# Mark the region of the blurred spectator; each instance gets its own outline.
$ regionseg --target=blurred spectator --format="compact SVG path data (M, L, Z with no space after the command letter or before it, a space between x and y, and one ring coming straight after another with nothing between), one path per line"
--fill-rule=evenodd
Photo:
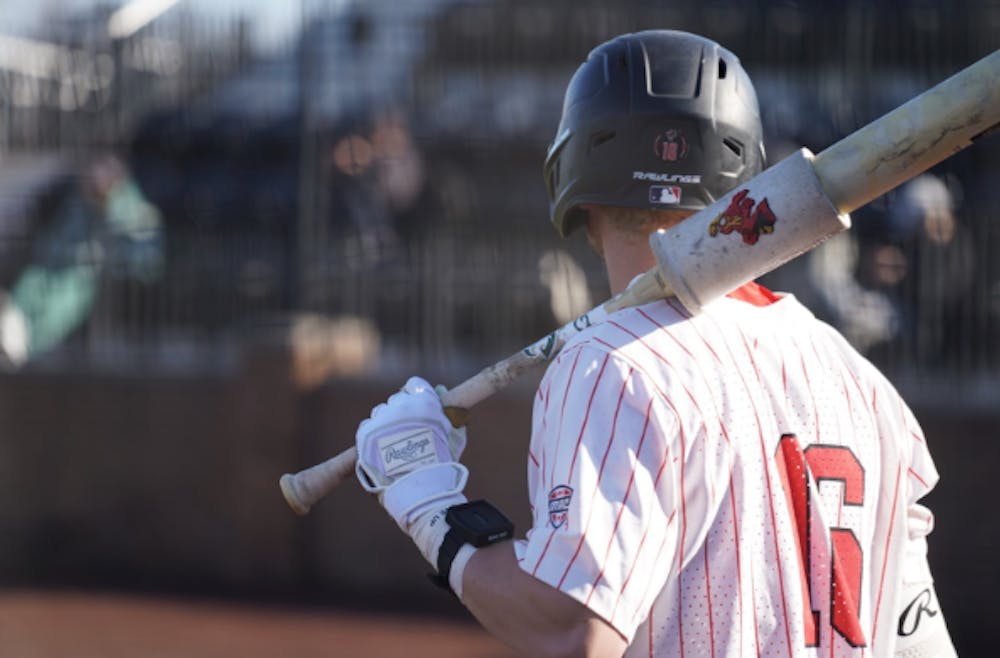
M864 252L857 235L852 232L844 232L833 237L814 251L808 259L808 275L815 288L819 303L818 314L838 328L859 351L866 354L895 338L899 330L899 310L882 285L862 285L858 273Z
M948 364L962 344L959 333L969 323L963 316L975 278L975 253L970 235L955 216L955 195L942 178L925 173L908 182L883 201L877 201L854 213L854 229L834 237L811 254L808 267L809 278L818 293L821 313L860 350L879 362L890 353L899 353L905 360L933 367Z
M349 264L356 268L365 268L373 266L385 258L387 253L394 252L398 241L386 199L379 195L375 148L369 135L356 129L336 140L329 157L332 164L333 216L334 224L346 227L358 239L357 261Z
M390 112L376 117L368 127L356 127L335 141L329 156L332 163L335 223L348 225L359 239L361 264L367 266L392 259L401 243L410 241L422 232L428 222L427 203L430 192L423 159L413 139L405 117L401 114Z
M111 280L150 284L161 277L164 265L162 227L159 211L145 199L123 162L113 155L102 155L91 161L83 172L77 191L66 197L36 240L30 262L19 274L3 304L0 346L6 366L15 367L54 348L85 323L92 312L103 275Z
M906 183L883 202L877 202L855 213L853 230L831 240L813 255L810 270L832 315L831 319L859 349L877 360L884 359L886 349L927 366L946 365L961 345L959 333L964 326L963 313L975 275L975 254L970 236L955 216L955 196L943 179L930 174L923 174Z
M917 357L925 364L935 366L946 364L962 346L960 331L967 323L962 316L974 283L976 266L974 245L967 229L958 220L955 213L955 195L943 179L926 173L902 186L890 207L891 224L898 236L899 251L906 270L905 276L900 283L901 305L907 333Z

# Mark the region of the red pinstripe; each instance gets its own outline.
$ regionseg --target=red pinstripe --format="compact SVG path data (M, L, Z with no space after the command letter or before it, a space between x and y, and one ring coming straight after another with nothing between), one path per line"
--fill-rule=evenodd
M659 385L653 377L653 375L634 359L626 354L619 352L616 356L620 360L628 365L635 371L642 375L645 382L654 388L657 395L664 403L668 405L680 425L680 417L666 392ZM593 341L612 350L617 349L614 346L600 338L594 337Z
M705 376L701 363L666 327L656 324L654 320L640 309L637 309L641 315L654 324L656 328L667 336L672 340L686 352L697 367L700 375L705 382L709 381L709 378ZM672 364L664 357L650 347L643 341L639 341L658 357L662 361L672 368L676 370ZM687 394L694 404L700 417L704 418L703 412L694 397L688 389L684 387ZM716 412L716 416L720 416L718 409L718 405L710 386L706 386ZM720 422L720 428L727 444L731 442L725 425ZM721 363L718 356L707 342L702 339L711 354Z
M854 409L854 404L850 392L848 388L847 382L843 375L841 370L840 377L841 375L842 388L844 397L847 403L848 409L849 414L853 417Z
M708 381L700 362L690 350L665 327L657 323L639 307L638 312L653 325L656 330L663 333L685 352L696 366L703 381ZM676 370L671 362L641 339L638 339L640 343L672 369ZM702 419L706 418L695 397L686 386L682 386ZM717 417L721 416L718 410L718 406L710 385L706 385L709 396L712 401ZM710 497L714 507L716 495L713 481L708 479L707 483ZM723 437L727 444L730 444L730 438L724 425L720 422L720 427ZM717 356L711 346L707 345L711 354L718 360ZM707 436L707 426L702 423ZM625 332L635 337L629 330ZM620 329L625 330L621 326L616 324ZM711 608L711 599L708 604Z
M808 342L817 363L823 366L827 364L832 360L829 357L825 359L821 357L815 341L810 338ZM832 414L837 426L837 436L845 436L842 430L841 419L841 414L835 412ZM849 413L851 409L850 402L850 398L846 394L846 381L843 380L842 370L840 374L843 387L844 385L845 398L848 404ZM817 430L817 442L819 437ZM818 420L818 410L817 412L817 422Z
M669 534L668 530L676 514L676 509L668 521L668 524L664 531L664 535L660 545L655 554L654 562L657 562L664 549ZM683 632L682 621L684 616L680 615L678 621L680 652L681 657L683 658L684 654ZM650 633L650 639L652 639L652 630L654 626L653 615L656 600L655 596L650 606L650 611L647 620ZM639 600L644 602L649 595L649 587L652 581L648 578L645 582L646 586ZM679 551L676 559L678 576L680 576L682 562ZM650 642L650 650L652 653L652 642Z
M606 547L603 562L606 566L613 541L616 534L634 484L636 470L640 462L639 456L647 436L651 415L653 401L651 398L646 410L644 425L636 450L636 461L633 466L619 510ZM594 580L584 605L588 604L598 584L603 577L605 567L603 565L598 575Z
M739 616L742 621L743 613L742 578L739 536L739 517L736 506L734 481L731 474L729 481L730 500L733 516L734 550L735 562L737 573L737 588L739 600ZM722 360L715 351L711 344L703 335L696 325L692 325L694 332L717 361L721 364ZM731 443L726 425L720 422L720 428L727 443ZM720 416L717 402L714 395L710 390L711 399L716 410L716 415ZM785 367L782 361L783 384L787 392L787 382L785 378ZM696 361L700 373L704 379L704 373L699 362ZM677 310L673 301L667 300L668 305ZM654 321L639 309L639 310L650 322ZM740 643L740 653L742 656L742 643ZM665 332L670 336L676 340L670 332ZM714 635L713 637L713 654L714 652ZM759 654L759 638L757 644ZM757 629L755 624L755 638Z
M594 386L589 397L585 414L574 450L573 457L572 457L567 481L572 479L576 461L587 424L589 420L595 395L600 383L606 366L609 359L609 355L605 354L603 362L595 380Z
M545 557L557 530L556 528L551 528L549 532L549 536L543 549L536 563L532 572L532 576L537 576L537 573Z
M551 397L549 388L551 385L546 387L545 395L541 398L543 402L542 425L543 430L547 425L547 418L549 401ZM539 389L539 395L543 395L540 387Z
M683 319L690 319L694 316L681 304L678 304L677 301L671 298L668 298L664 300L668 306L669 306Z
M705 585L707 596L710 642L711 655L715 657L713 599L711 594L710 569L708 554L708 541L706 537L703 552L705 571ZM665 327L654 320L640 308L637 308L638 313L657 329L668 337L687 354L690 359L695 363L702 378L706 379L701 364L691 351ZM672 364L662 355L651 347L643 339L636 337L639 342L662 361L672 368ZM684 388L700 416L705 417L693 395L686 386ZM723 436L727 443L731 443L724 423L719 422ZM709 393L718 416L718 409L714 395L709 388ZM710 480L708 484L712 489L709 494L714 502L715 496L714 488ZM617 323L612 322L615 326L631 335L636 336ZM735 512L735 501L733 492L730 490ZM713 350L709 349L718 362L718 356ZM682 629L679 625L679 630L682 636ZM682 580L679 573L678 581ZM730 486L733 481L730 477Z
M720 364L724 362L715 350L713 346L709 342L705 341L696 327L694 327L695 331L703 340L705 346L714 357ZM667 299L667 304L673 309L680 314L682 313L680 309L673 300ZM684 314L685 317L691 317L685 314Z
M653 603L650 607L649 619L649 623L647 624L648 636L647 642L648 646L648 652L649 658L654 658L653 627L652 619L656 601L654 599Z
M897 474L893 500L889 526L885 542L885 550L883 558L882 571L872 627L872 639L876 637L877 626L879 618L882 596L884 590L889 550L895 522L901 475L902 465L897 466Z
M679 590L683 591L683 575L681 568L684 563L684 550L686 538L687 523L685 486L686 441L683 424L679 424L679 435L681 456L679 473L681 496L681 539L679 547L679 566L677 582ZM611 325L631 336L669 367L673 368L672 364L661 354L650 346L643 338L613 320L607 320ZM679 635L681 643L681 654L682 658L684 654L683 647L683 616L679 616L677 622ZM693 395L685 386L681 386L701 416L701 411ZM674 414L679 416L671 401L666 397L666 401L674 410Z
M798 351L803 374L810 397L813 401L815 433L814 439L816 443L821 443L821 433L819 413L818 407L815 403L815 396L806 366L805 360L800 346L796 343L796 350ZM756 372L756 364L754 366Z
M577 349L575 356L563 394L560 410L560 418L559 423L561 431L563 423L565 408L569 387L574 380L574 375L582 350ZM550 473L549 483L551 486L554 482L554 471L556 460L553 458L552 469ZM557 434L556 446L552 454L557 454L562 433L560 430Z
M658 383L646 371L627 355L619 354L620 358L631 366L634 370L643 374L647 382L655 388L658 395L671 410L678 422L678 426L682 439L682 453L683 451L683 429L676 409L664 391L660 388ZM656 489L668 463L669 450L664 456L653 483L653 488ZM661 553L665 544L669 527L673 523L677 510L673 510L664 531L664 537L657 551L657 556ZM639 552L637 550L636 560L633 564L619 594L620 599L628 583L639 556ZM594 341L612 350L617 349L602 339L593 336ZM648 595L649 580L646 588L639 600L645 600ZM639 546L645 543L647 528L644 533ZM681 545L683 546L684 534L682 530L682 538ZM652 626L651 615L649 624ZM678 565L682 562L678 560Z
M566 388L564 389L562 402L560 410L560 426L562 425L567 397L568 389L573 381L573 376L582 350L577 349L576 353L567 382ZM556 528L552 528L547 541L536 563L532 572L533 576L537 575L538 570L544 559L555 535ZM556 461L553 457L552 469L548 483L550 486L554 480L554 470ZM554 452L558 453L558 444L561 437L561 432L557 436L557 441ZM568 353L564 352L560 357L566 357ZM545 456L543 452L543 460Z
M772 536L774 540L776 554L778 554L776 521L773 506L773 499L770 478L770 471L765 468L766 481L769 497L769 506L772 523ZM788 620L784 590L783 577L779 569L779 586L782 595L783 613L785 624L786 639L789 655L793 655L791 650L790 625ZM756 404L752 403L765 465L767 462L766 446L759 414ZM756 373L757 367L744 335L740 332L746 350ZM758 656L760 656L759 630L756 621L754 625L755 641ZM750 389L741 370L735 368L746 391L750 394ZM710 347L709 343L702 333L695 328L695 332L704 343ZM735 357L725 341L731 359L735 362ZM755 587L752 594L756 599ZM734 517L734 526L737 521ZM735 510L735 499L733 503ZM747 396L752 400L752 396Z
M788 391L787 372L785 363L782 358L781 374L782 372L782 383L784 394L785 394L786 404L788 403Z
M900 419L903 427L909 428L909 424L907 421L907 416L903 400L900 397L898 401ZM910 429L909 431L912 438L913 438L919 443L923 445L925 442L924 438L919 434Z
M623 582L614 606L610 615L611 620L614 618L618 606L625 591L630 583L631 577L637 564L647 537L650 527L647 525L644 529L643 533L636 551L636 555ZM669 533L669 529L673 522L676 516L676 510L674 510L668 518L664 531L665 535Z
M730 500L733 516L734 552L737 575L737 583L739 614L742 620L742 610L743 604L738 521L733 478L730 474L729 483ZM712 603L707 545L706 541L705 557L706 579L706 588L708 592L709 618L712 656L715 656ZM701 364L687 348L683 346L677 338L663 326L656 325L661 330L690 355L696 364L702 378L706 379ZM713 357L721 364L721 359L695 325L694 330ZM720 429L727 444L732 444L725 423L720 423ZM721 417L714 393L709 387L709 393L716 415ZM655 324L655 321L640 308L638 312L650 322ZM739 649L742 656L742 642Z
M742 578L738 522L739 516L737 512L735 496L735 489L732 475L730 475L729 483L730 499L733 517L734 551L735 563L737 574L737 585L739 617L738 626L740 629L740 635L742 639L743 602L742 585ZM740 657L742 653L743 644L741 639L739 646L740 646Z
M704 558L706 595L708 603L708 614L710 641L710 649L712 658L715 658L714 625L710 577L710 569L708 555L709 536L706 536L702 549Z
M764 435L759 413L755 403L751 403L757 424L764 468L766 486L768 494L768 504L772 527L772 537L774 545L775 554L780 556L780 550L778 545L776 517L773 502L773 496L770 473L770 469L766 466L769 462ZM791 626L788 616L787 604L782 571L778 569L779 588L782 600L782 612L784 620L787 647L789 656L793 655L790 633ZM760 378L755 359L743 332L739 332L749 359L759 382ZM737 368L742 383L749 393L750 389L741 371ZM731 355L735 362L735 355Z
M682 591L682 582L684 559L684 549L686 541L687 519L686 509L685 480L685 465L687 452L685 445L685 435L682 423L679 427L680 449L681 456L679 473L680 477L681 505L681 535L678 553L678 576L677 580L679 590ZM678 631L680 643L680 650L681 658L684 658L683 625L683 615L678 615Z
M919 481L921 485L925 487L925 488L929 486L925 480L911 467L908 470L909 474L910 474Z
M682 350L693 360L696 360L694 354L671 332L663 324L656 321L644 311L640 307L635 310L646 319L653 327L667 336ZM721 364L721 360L715 352L708 346L710 352L716 360Z
M560 590L585 541L593 512L593 501L598 491L610 451L616 435L615 428L622 403L632 371L630 371L623 382L619 395L611 425L611 435L608 439L605 451L599 469L596 483L591 492L591 498L588 507L588 517L585 523L576 549L572 557L567 564L564 572L556 588ZM577 444L578 450L583 434L583 428ZM600 374L595 385L595 392L600 379ZM574 461L577 454L574 453ZM589 415L589 404L588 406L588 417ZM601 572L603 573L603 566ZM591 402L593 397L592 393Z
M649 606L649 622L646 626L646 646L649 647L649 658L653 658L656 654L653 651L653 613L656 609L656 602L654 599L653 605Z
M754 631L755 651L757 658L761 658L761 653L759 633L759 628L757 623L753 623L753 627ZM756 604L756 583L755 572L751 568L751 595L755 606Z
M838 349L836 354L842 366L841 373L846 372L853 382L861 400L865 400L865 393L852 368L846 361L842 352ZM875 393L873 388L873 394L872 405L869 409L869 419L873 426L877 425L875 418L876 412L874 404L874 399Z
M651 346L647 341L633 332L612 320L608 320L609 323L630 336L644 347L664 364L672 370L676 369L672 362L662 354ZM704 419L704 415L697 400L689 388L682 383L681 386L700 417ZM678 382L683 381L679 377Z
M682 423L678 422L678 430L680 441L680 450L681 454L679 474L680 478L681 502L681 536L677 560L678 568L678 586L681 587L681 567L683 563L683 553L686 536L686 500L683 494L684 488L684 465L685 461L683 457L686 453L685 440L685 435ZM675 406L666 394L660 390L657 383L652 379L653 385L657 387L664 401L670 408L676 418L680 419ZM678 629L681 642L681 654L682 658L684 654L683 639L683 617L678 617ZM654 488L656 488L667 464L666 455L654 480ZM667 536L666 532L657 553L658 556L662 552ZM645 600L648 593L649 580L647 586L640 600ZM650 619L650 627L653 624ZM635 368L641 372L640 368Z
M730 477L730 499L733 511L733 520L736 566L737 571L740 618L742 618L743 599L742 594L742 579L740 573L738 515L736 510L735 495L732 477ZM664 327L656 322L641 309L637 309L641 315L672 339L677 344L695 361L701 375L705 379L704 372L699 361L694 356L675 336ZM707 549L705 553L706 573L706 588L708 592L709 620L712 656L715 654L712 604ZM716 360L721 364L721 359L710 344L695 326L694 330L704 345ZM727 443L731 443L725 423L720 423L720 428ZM717 402L710 388L709 393L718 417L719 413ZM692 395L688 392L700 415L703 415ZM658 356L659 354L647 346L648 349ZM668 300L668 304L673 306L672 302ZM661 357L664 362L670 363ZM742 643L740 649L742 655Z

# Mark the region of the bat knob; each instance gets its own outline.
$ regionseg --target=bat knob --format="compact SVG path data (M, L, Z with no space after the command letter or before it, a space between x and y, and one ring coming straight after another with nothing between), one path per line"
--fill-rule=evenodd
M297 490L297 483L295 477L291 474L286 473L280 478L279 483L282 493L287 503L296 514L303 516L309 513L312 506L303 502Z

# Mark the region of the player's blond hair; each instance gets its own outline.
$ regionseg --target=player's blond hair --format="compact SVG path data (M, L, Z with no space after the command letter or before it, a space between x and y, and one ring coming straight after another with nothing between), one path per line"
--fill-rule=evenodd
M582 209L586 211L588 220L596 212L618 232L631 242L638 243L648 241L650 234L657 230L669 228L690 216L694 211L684 210L623 207L598 205L594 204ZM586 232L588 240L594 249L603 256L603 247L601 240L591 228L588 221Z
M644 239L656 230L669 228L690 216L694 211L644 208L635 208L603 206L601 210L617 230L633 234Z

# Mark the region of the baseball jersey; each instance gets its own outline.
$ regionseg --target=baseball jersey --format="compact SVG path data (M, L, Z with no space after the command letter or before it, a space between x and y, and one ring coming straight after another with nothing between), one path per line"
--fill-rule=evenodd
M546 372L536 395L527 471L534 526L515 547L520 568L579 601L616 628L630 642L626 656L799 657L891 656L895 646L904 554L921 545L932 526L932 515L917 502L939 478L916 420L890 384L833 329L818 321L790 295L778 297L751 283L756 303L734 298L718 300L693 317L674 299L619 311L570 341Z

